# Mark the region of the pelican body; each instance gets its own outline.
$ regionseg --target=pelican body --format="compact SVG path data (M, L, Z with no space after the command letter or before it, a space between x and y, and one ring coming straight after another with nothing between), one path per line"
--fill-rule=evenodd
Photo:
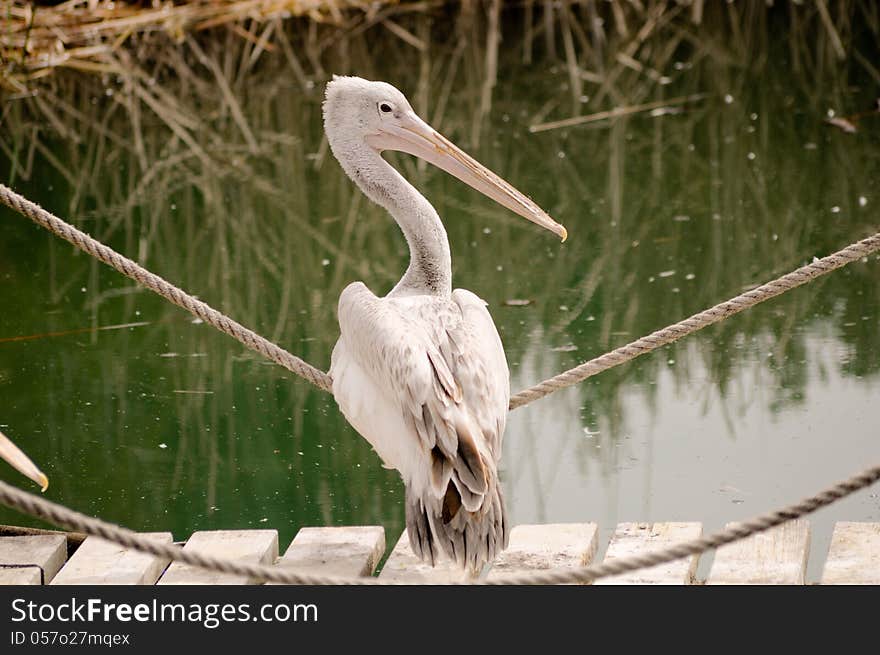
M484 301L469 291L451 288L451 255L446 231L434 207L381 156L383 150L399 150L428 160L517 213L565 238L565 229L512 186L468 156L418 117L402 93L389 84L352 77L336 77L327 84L323 109L325 130L333 155L366 196L387 210L399 225L409 245L410 263L404 275L388 294L379 298L361 282L352 282L342 292L337 309L341 335L332 353L333 394L345 418L372 446L387 467L398 470L406 488L406 523L413 553L433 565L442 552L471 575L476 575L506 547L509 529L498 471L509 400L509 373L501 341Z

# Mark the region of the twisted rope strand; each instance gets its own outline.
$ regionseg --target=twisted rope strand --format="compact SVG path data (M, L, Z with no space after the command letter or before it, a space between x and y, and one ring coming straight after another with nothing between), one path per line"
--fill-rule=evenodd
M0 198L5 204L84 251L221 331L233 337L244 345L305 379L324 391L330 391L332 382L328 375L197 299L74 227L0 183Z
M737 541L813 512L866 487L880 479L880 465L876 465L795 504L735 525L705 537L681 543L650 553L620 559L592 566L499 576L479 583L498 585L529 585L581 583L657 565L696 554ZM30 515L73 530L106 539L122 546L168 559L224 573L246 576L252 579L290 584L337 585L391 584L377 577L348 578L314 575L276 567L249 563L206 555L151 540L133 531L87 516L18 489L0 480L0 503Z
M551 378L512 397L510 407L514 409L669 343L870 254L880 249L879 233L773 281ZM6 187L0 183L0 201L110 266L256 351L326 391L332 390L329 376L121 255ZM0 503L53 523L106 539L132 549L200 567L261 580L293 584L383 584L381 580L370 578L341 578L306 574L277 568L225 559L182 550L172 545L154 542L130 530L92 518L0 482ZM590 581L664 563L734 542L812 512L871 484L880 478L880 466L876 466L797 504L736 525L711 535L654 552L587 567L498 577L488 584L557 584Z
M520 392L510 398L510 410L537 400L558 390L575 384L601 372L629 361L688 335L801 285L879 250L880 246L880 232L823 258L806 265L775 280L748 291L683 320L579 365Z
M855 475L797 503L731 526L708 536L680 543L656 551L569 570L558 569L536 574L507 575L488 580L488 584L518 585L587 583L600 578L618 575L662 564L686 557L699 554L718 547L738 541L814 512L872 484L880 478L880 464Z
M863 257L880 250L880 232L754 289L575 367L517 393L510 400L510 410L515 409L563 388L571 386L608 369L622 364L796 287ZM248 347L305 379L324 391L332 392L332 380L329 375L267 340L89 236L0 183L0 198L5 204L149 289L190 312Z

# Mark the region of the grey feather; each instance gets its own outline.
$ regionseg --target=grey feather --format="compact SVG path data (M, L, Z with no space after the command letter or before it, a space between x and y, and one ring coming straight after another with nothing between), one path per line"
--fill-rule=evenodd
M448 297L425 295L377 298L361 282L347 286L340 299L339 319L348 354L387 393L391 403L396 404L413 438L424 452L425 479L430 483L422 489L411 483L417 476L411 472L407 485L407 527L414 552L432 564L439 549L463 567L472 569L492 560L506 543L506 521L497 470L509 398L508 370L500 340L484 302L468 291L456 290ZM450 503L458 506L451 515Z

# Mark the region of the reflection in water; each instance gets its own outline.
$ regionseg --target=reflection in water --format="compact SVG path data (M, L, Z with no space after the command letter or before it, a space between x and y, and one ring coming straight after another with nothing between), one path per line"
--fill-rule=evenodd
M311 54L326 70L387 79L409 92L417 112L533 198L570 229L564 247L440 173L399 155L390 158L435 204L450 232L456 283L485 297L503 337L516 390L682 318L877 230L880 119L864 118L853 135L824 124L829 111L852 115L873 101L871 73L859 62L878 59L870 21L851 33L855 56L838 65L827 35L813 23L797 23L810 37L793 35L779 13L766 8L744 32L708 12L699 31L681 17L664 23L637 45L610 29L603 50L592 49L574 14L556 24L556 43L522 29L522 14L506 14L495 85L481 15L448 33L428 16L411 16L401 23L433 45L423 53L389 35L368 48L361 31ZM0 428L19 443L51 477L50 498L138 529L173 529L176 539L205 528L278 527L284 541L305 524L383 524L394 536L403 526L403 489L338 413L333 400L8 212L4 212L0 257L0 382L4 400ZM17 189L318 366L326 367L336 337L335 304L342 287L359 278L378 291L389 289L406 266L406 244L388 217L364 200L329 157L319 126L322 83L302 86L282 58L265 57L232 85L259 148L252 150L215 87L198 70L151 85L135 71L106 97L98 79L58 75L45 100L69 127L65 137L46 131L43 111L32 98L8 102L0 174ZM655 353L512 413L506 438L503 477L513 522L597 521L606 532L619 520L699 520L709 529L798 498L875 461L880 340L880 262L872 257ZM529 124L696 93L706 98L676 109L529 135ZM814 516L814 553L824 548L834 519L880 520L877 492L869 490ZM162 114L120 101L128 84L154 95ZM0 510L0 523L30 523L12 511ZM243 53L226 44L222 55L232 61ZM63 336L7 339L83 329ZM101 326L129 324L126 329L95 331Z

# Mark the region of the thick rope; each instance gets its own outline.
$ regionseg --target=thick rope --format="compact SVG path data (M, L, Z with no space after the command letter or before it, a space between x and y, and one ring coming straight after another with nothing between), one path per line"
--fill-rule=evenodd
M534 575L527 574L500 576L496 579L489 579L487 584L500 584L509 585L587 583L597 579L626 573L662 564L686 557L700 554L712 549L735 542L804 516L829 505L876 482L880 477L880 465L870 468L797 503L731 526L708 536L684 542L641 555L637 555L570 570L557 569Z
M514 395L510 401L510 409L514 409L550 394L560 389L571 386L608 369L617 366L756 305L868 255L880 249L880 232L823 258L795 270L775 280L748 291L715 306L568 370Z
M7 205L123 274L232 337L246 346L303 378L325 391L331 391L331 380L328 375L233 320L120 254L13 191L0 183L0 199Z
M657 565L700 553L737 541L813 512L866 487L880 479L880 465L871 468L795 504L719 531L709 536L681 543L647 554L618 559L593 566L491 577L479 584L510 585L527 585L581 583ZM312 575L278 567L254 564L187 551L171 544L160 543L130 530L87 516L18 489L0 480L0 503L30 515L79 532L103 538L128 548L218 572L244 576L255 580L294 584L322 585L341 584L391 584L379 578L370 577L348 578Z
M775 280L547 380L512 397L511 410L639 356L863 257L880 249L880 234L876 234ZM331 381L328 375L289 353L68 224L0 183L0 200L12 208L127 276L238 340L243 344L327 391L331 391ZM293 584L382 584L381 580L370 578L344 578L317 576L194 553L147 539L135 532L83 515L0 482L0 503L56 524L109 540L132 549L200 567L260 580ZM672 561L742 539L812 512L871 484L880 478L880 466L876 466L797 504L717 532L713 535L677 545L645 555L625 558L594 566L529 574L503 576L489 580L489 584L558 584L590 581Z
M577 366L516 394L510 400L510 410L515 409L563 388L571 386L608 369L622 364L796 287L863 257L880 250L880 232L774 280L681 321ZM330 376L243 326L77 229L0 183L0 198L5 204L149 289L188 311L252 349L300 376L328 393L333 389Z

